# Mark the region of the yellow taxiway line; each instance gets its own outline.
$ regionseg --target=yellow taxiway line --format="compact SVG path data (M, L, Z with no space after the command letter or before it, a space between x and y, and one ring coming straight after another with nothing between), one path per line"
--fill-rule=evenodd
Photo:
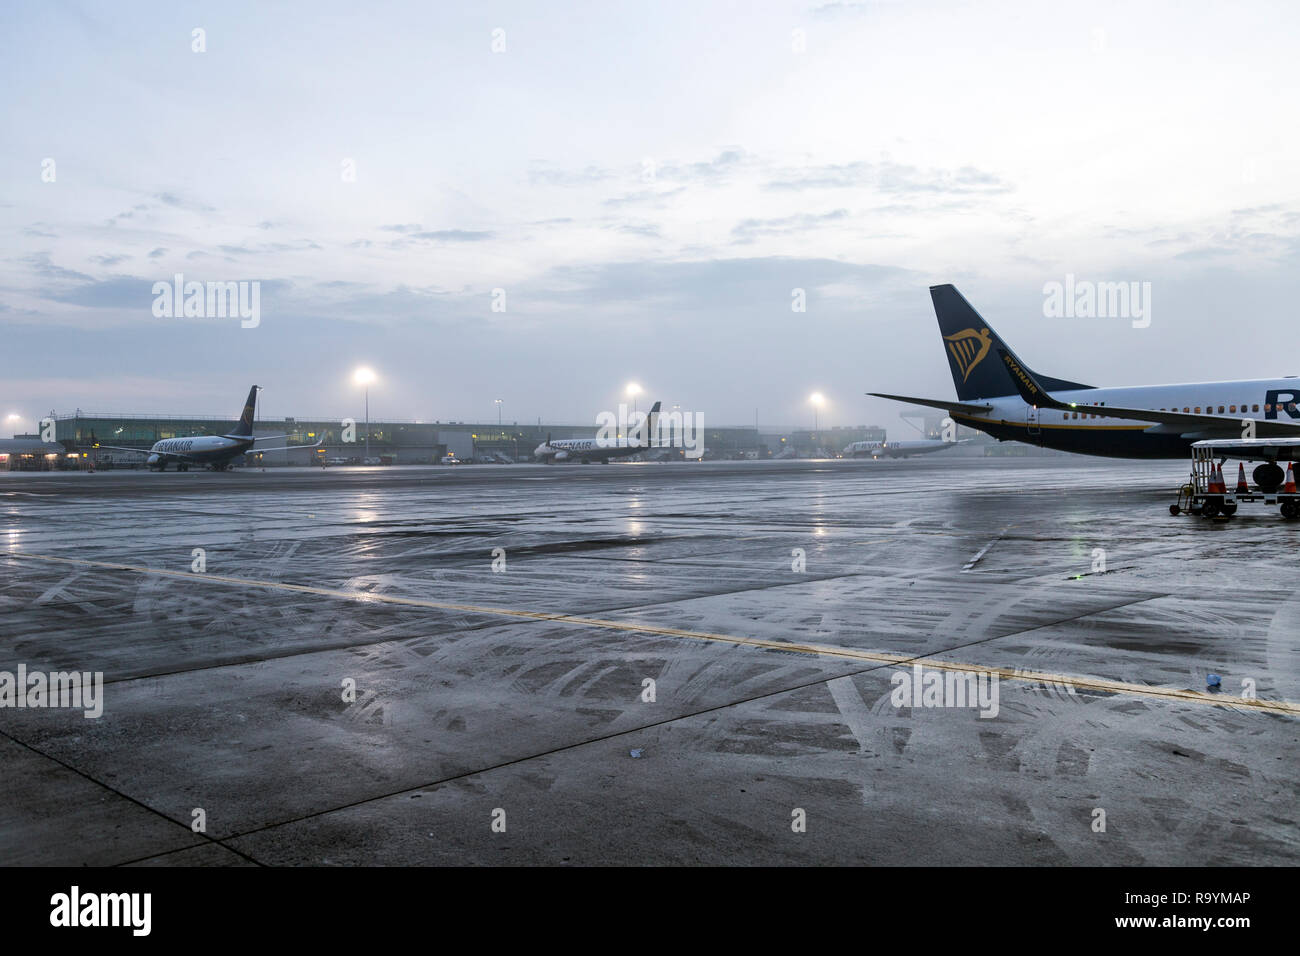
M544 612L428 600L418 598L344 590L187 571L181 571L24 552L10 549L0 553L14 558L199 581L232 586L292 592L349 601L379 603L532 620L696 640L848 660L905 666L918 664L925 668L990 675L1008 681L1055 684L1070 688L1151 699L1243 708L1300 717L1300 704L1288 701L1237 697L1194 690L1144 685L1098 678L1005 668L932 658L804 643L795 643L698 631L636 622L578 616L557 612Z

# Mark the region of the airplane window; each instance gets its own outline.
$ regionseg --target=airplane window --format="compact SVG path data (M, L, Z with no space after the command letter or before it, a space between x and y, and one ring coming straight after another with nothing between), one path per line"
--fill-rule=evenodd
M1296 402L1288 403L1287 408L1288 411L1295 411L1297 407Z
M1184 413L1188 413L1189 412L1189 408L1187 407L1183 407L1183 411Z
M1231 413L1235 413L1238 407L1234 404L1229 406L1229 412Z
M1194 410L1197 415L1201 412L1201 407L1197 406L1196 406Z
M1220 405L1218 409L1219 414L1223 414L1225 409L1224 410L1224 406Z
M1273 406L1270 404L1265 404L1264 408L1266 412L1270 412L1273 410Z
M1256 404L1252 406L1252 410L1255 412L1259 412L1260 409L1258 404Z
M1068 412L1063 414L1063 420L1069 420L1069 414Z

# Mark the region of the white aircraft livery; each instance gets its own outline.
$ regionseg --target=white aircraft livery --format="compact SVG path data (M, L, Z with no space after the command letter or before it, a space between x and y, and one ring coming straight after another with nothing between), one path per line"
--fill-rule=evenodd
M662 402L656 401L644 420L642 427L635 429L639 433L634 442L632 434L622 443L605 441L599 438L553 439L548 435L547 440L534 450L534 457L549 464L567 461L576 461L585 464L595 460L606 464L612 458L630 456L650 449L649 436L654 434Z
M892 458L902 458L935 452L963 443L969 439L949 441L926 439L916 440L884 441L863 441L850 443L843 450L843 454L853 457Z
M1229 457L1265 461L1253 475L1263 491L1281 485L1284 474L1275 461L1300 457L1300 382L1295 376L1256 380L1101 388L1037 374L1024 364L952 284L929 288L957 394L957 401L877 393L873 396L946 410L954 420L1003 440L1013 440L1071 452L1120 458L1189 458L1192 442L1208 439L1235 439Z
M233 458L248 453L277 452L300 447L316 447L323 443L324 436L314 445L281 446L272 448L256 447L256 441L287 438L287 434L255 437L252 432L255 405L259 386L254 385L250 390L239 420L230 433L221 436L205 435L158 440L147 452L142 449L107 445L95 442L92 447L147 455L146 463L151 470L165 471L169 462L176 462L178 471L187 471L191 465L205 464L215 471L225 470Z

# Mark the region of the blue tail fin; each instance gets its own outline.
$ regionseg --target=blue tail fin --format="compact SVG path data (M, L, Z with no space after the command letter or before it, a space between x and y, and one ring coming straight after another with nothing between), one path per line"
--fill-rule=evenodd
M257 394L260 388L254 384L250 390L237 425L226 437L240 438L253 436L253 425Z
M1015 362L1028 371L1027 367L952 284L932 286L930 290L958 398L963 401L991 398L1017 394L1019 389L1006 364L996 352L1006 352ZM1045 388L1052 390L1075 390L1093 387L1030 372Z

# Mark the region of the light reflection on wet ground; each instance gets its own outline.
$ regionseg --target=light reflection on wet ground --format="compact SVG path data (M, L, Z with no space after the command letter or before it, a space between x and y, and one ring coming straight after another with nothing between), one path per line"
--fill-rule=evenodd
M5 799L0 806L0 858L8 862L288 863L829 862L1165 864L1296 863L1297 719L1238 708L1152 700L1139 694L1070 693L1067 684L1002 681L999 716L982 720L973 709L897 709L889 702L896 665L753 648L635 630L639 625L1201 691L1212 671L1231 695L1251 680L1262 699L1300 701L1299 603L1288 572L1300 527L1258 510L1223 526L1166 513L1185 465L1060 459L990 460L938 457L898 462L803 462L142 474L0 475L0 525L9 549L70 559L71 565L3 557L1 668L102 670L108 683L103 719L57 710L0 710ZM473 607L601 618L615 627L487 614ZM407 604L343 599L319 591L390 596ZM99 562L179 572L175 577L74 562ZM206 809L208 834L189 831L193 808ZM808 811L808 832L790 831L792 808ZM506 809L507 833L491 832L490 812ZM1092 832L1094 809L1106 809L1107 832ZM188 574L201 547L208 578ZM494 548L505 549L505 571L492 571Z

